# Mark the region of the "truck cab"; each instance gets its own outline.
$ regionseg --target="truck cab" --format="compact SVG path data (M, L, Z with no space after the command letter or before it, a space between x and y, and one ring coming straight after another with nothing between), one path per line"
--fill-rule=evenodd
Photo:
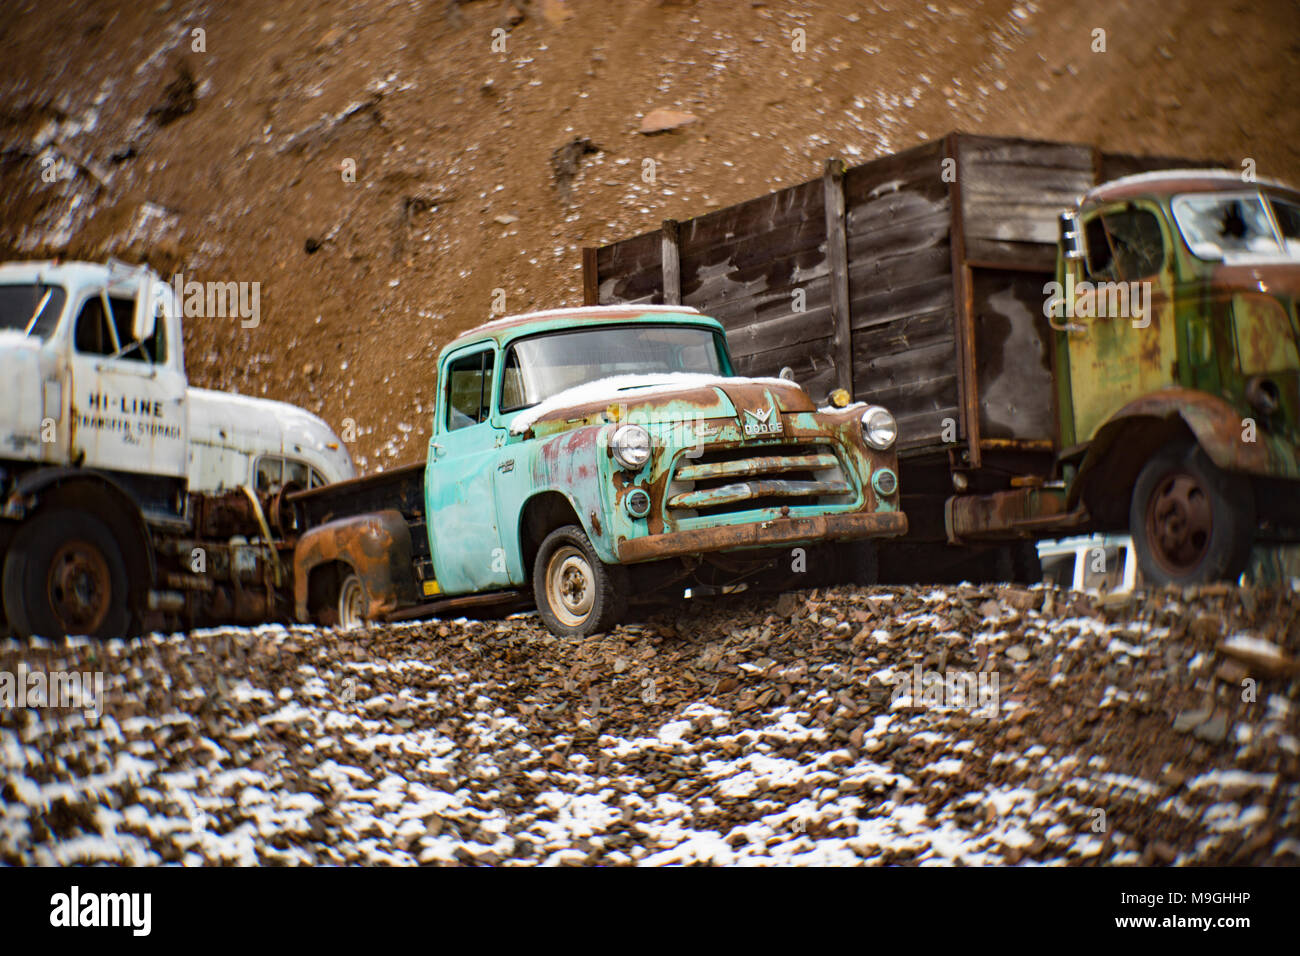
M0 404L0 549L5 619L22 633L120 635L153 604L193 606L186 593L160 586L159 547L183 564L178 539L195 531L194 495L241 489L269 494L292 482L303 486L352 478L352 459L326 423L304 411L281 403L189 388L185 374L180 310L173 290L148 268L109 263L38 261L0 264L0 377L5 381L5 401ZM212 592L212 583L195 580L187 571L171 575L192 591ZM261 532L267 522L249 521L245 530Z
M427 550L403 536L400 549L412 553L415 570L411 582L366 586L368 616L402 603L389 595L402 591L449 597L529 591L546 625L557 634L587 634L606 629L620 618L630 599L697 583L712 585L740 582L770 568L775 557L821 544L904 534L908 525L897 505L896 425L886 409L846 401L818 409L800 387L786 379L735 376L721 323L682 306L630 306L549 311L509 318L477 328L446 346L439 356L436 404L418 516L404 510L408 525L427 532ZM303 535L295 565L302 617L306 617L313 562L350 550L338 542L349 521L358 538L356 565L363 564L361 540L381 535L371 518L337 517ZM402 536L395 524L382 537Z

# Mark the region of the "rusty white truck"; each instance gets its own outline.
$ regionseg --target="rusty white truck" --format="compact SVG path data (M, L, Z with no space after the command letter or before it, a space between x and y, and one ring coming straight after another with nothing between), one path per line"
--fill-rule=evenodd
M354 477L351 457L325 422L291 405L190 387L185 376L180 309L171 288L149 270L115 263L33 261L0 264L0 500L0 582L4 605L0 627L22 635L119 637L145 628L170 628L229 622L253 623L287 616L291 591L287 562L295 538L285 493Z

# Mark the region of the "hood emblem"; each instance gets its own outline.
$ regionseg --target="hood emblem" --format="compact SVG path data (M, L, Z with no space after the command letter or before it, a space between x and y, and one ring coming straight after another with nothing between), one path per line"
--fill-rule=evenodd
M775 409L774 405L754 410L744 409L743 429L746 436L757 436L777 434L782 433L782 423L779 415L774 415Z

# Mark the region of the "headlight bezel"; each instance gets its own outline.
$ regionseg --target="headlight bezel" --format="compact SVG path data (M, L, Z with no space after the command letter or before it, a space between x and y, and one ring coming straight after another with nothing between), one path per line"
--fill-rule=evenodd
M650 434L644 427L630 422L618 426L612 433L609 440L609 446L611 454L618 465L626 471L640 471L650 460L653 446ZM629 437L635 438L634 449L643 446L643 451L637 451L632 455L628 455Z
M869 447L879 451L885 451L893 447L897 440L898 432L896 419L885 407L873 405L864 410L859 418L864 440Z

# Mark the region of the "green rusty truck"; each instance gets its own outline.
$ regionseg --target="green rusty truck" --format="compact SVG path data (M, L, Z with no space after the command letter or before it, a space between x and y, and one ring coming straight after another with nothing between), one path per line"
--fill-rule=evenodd
M1146 582L1188 584L1238 577L1249 556L1300 540L1300 316L1300 192L1202 161L1108 153L1087 145L957 134L850 168L832 160L818 178L583 253L585 300L592 303L683 303L714 314L726 328L738 370L754 376L786 369L816 398L840 388L859 401L887 406L897 418L902 502L910 534L879 548L881 580L950 580L964 577L1037 578L1033 540L1089 533L1131 533Z
M746 378L735 374L722 325L689 307L636 306L561 310L501 319L462 335L443 349L438 362L437 398L426 463L293 495L302 533L293 558L297 618L351 628L365 621L440 615L468 607L499 611L533 602L552 633L585 636L616 624L632 599L683 593L686 588L721 588L787 573L812 550L906 533L907 519L899 509L894 417L883 406L839 400L818 409L803 389L784 377Z

